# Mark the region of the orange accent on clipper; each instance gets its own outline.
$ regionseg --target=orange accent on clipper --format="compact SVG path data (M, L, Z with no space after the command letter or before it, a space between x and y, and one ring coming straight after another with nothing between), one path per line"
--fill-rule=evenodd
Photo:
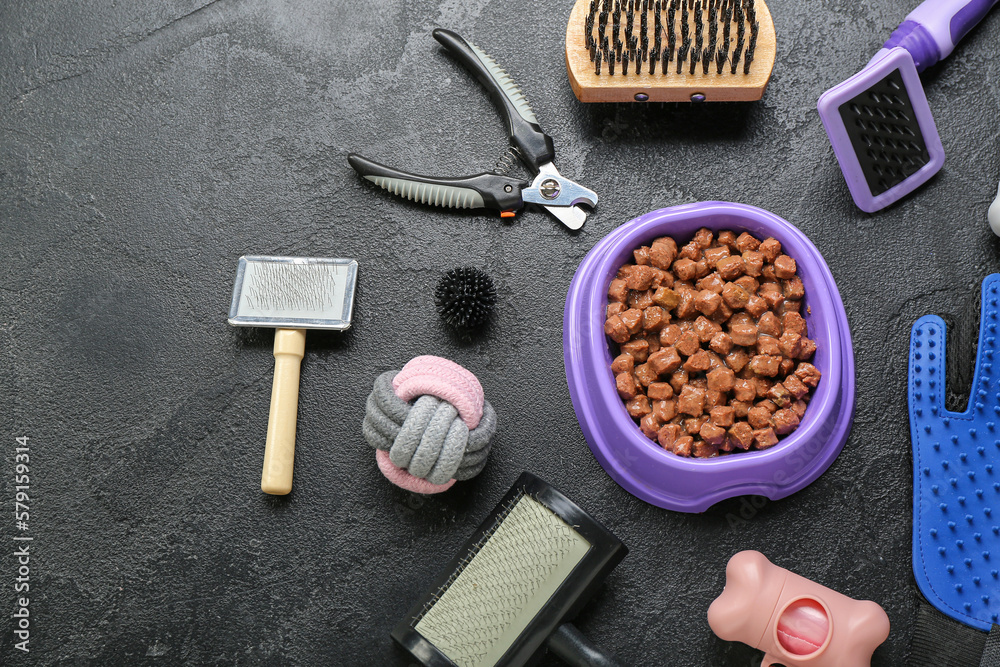
M502 219L503 218L511 218L515 217L516 212L511 210L509 211L501 211L500 215Z

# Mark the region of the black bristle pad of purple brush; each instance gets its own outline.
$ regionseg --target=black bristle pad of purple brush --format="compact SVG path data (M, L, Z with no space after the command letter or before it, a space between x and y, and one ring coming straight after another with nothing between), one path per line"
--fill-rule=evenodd
M489 320L497 302L497 292L493 281L485 272L473 267L461 267L449 271L438 283L435 293L435 300L438 311L447 324L460 333L468 333L481 329Z
M890 74L840 107L839 111L872 194L877 195L884 193L913 174L929 162L930 158L913 106L898 70L894 70Z

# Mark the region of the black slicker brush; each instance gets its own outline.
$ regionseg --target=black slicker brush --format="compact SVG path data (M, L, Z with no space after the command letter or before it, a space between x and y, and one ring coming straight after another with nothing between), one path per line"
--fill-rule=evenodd
M441 316L447 324L460 333L468 334L483 327L490 317L497 302L497 293L492 279L482 271L473 267L461 267L449 271L438 283L435 293L436 305Z
M559 491L526 471L430 586L392 630L391 636L425 667L520 667L537 664L547 649L573 667L618 667L619 663L595 646L573 624L574 618L628 551L622 542Z

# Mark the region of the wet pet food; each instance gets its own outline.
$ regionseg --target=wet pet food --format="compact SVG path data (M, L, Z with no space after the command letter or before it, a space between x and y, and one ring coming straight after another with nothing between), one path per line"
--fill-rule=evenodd
M797 428L807 408L810 393L820 380L820 372L810 362L816 350L803 315L805 291L793 258L783 254L780 242L773 238L759 240L748 233L720 232L717 237L704 227L682 248L671 237L660 237L634 251L634 262L623 265L609 285L605 332L612 343L612 368L618 394L645 435L678 456L705 458L732 452L768 449Z

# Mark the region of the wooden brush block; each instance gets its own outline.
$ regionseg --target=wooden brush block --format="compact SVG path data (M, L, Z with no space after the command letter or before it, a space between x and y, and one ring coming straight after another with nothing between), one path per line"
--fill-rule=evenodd
M744 62L739 62L736 74L731 74L731 57L735 44L731 45L722 73L718 75L716 62L712 60L707 75L703 71L703 64L699 61L694 74L690 73L690 57L686 57L681 74L676 73L676 50L665 75L661 70L662 58L657 64L654 74L649 74L649 62L644 62L639 73L635 72L634 62L629 62L629 72L623 75L620 61L615 63L614 74L610 74L607 61L603 61L600 74L595 74L595 64L588 49L585 35L591 0L577 0L569 19L566 36L566 63L572 89L580 102L630 102L755 101L761 98L770 78L775 59L776 39L772 18L764 0L756 0L753 4L759 26L751 68L748 74L744 74ZM650 3L651 8L647 16L647 34L652 48L655 23L652 16L654 3ZM678 10L675 17L675 27L677 34L677 50L681 47L680 26L682 12ZM708 2L700 9L703 22L708 25ZM639 21L635 20L633 34L637 40L642 38ZM688 0L691 10L688 14L690 25L694 22L694 3ZM666 29L666 8L661 13L662 27ZM618 36L624 41L624 19ZM661 33L662 47L666 48L668 39ZM610 20L605 34L612 33ZM719 0L718 4L730 4L724 0ZM709 46L705 37L703 48ZM735 43L735 29L731 37Z

